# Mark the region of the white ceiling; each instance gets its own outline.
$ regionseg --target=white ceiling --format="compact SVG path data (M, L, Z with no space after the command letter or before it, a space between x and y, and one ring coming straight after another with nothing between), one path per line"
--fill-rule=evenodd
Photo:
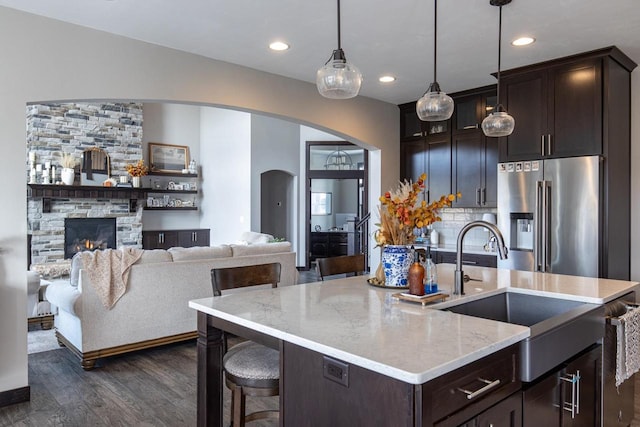
M0 0L1 5L64 21L313 83L317 69L323 65L337 45L335 0L61 0ZM342 45L348 60L360 68L365 78L360 94L396 104L417 100L433 79L433 0L342 0ZM519 66L613 45L617 46L635 61L640 63L640 0L515 0L503 8L503 70ZM444 92L453 92L495 83L490 74L497 70L497 42L498 8L489 5L489 0L441 0L438 5L438 80ZM516 48L507 43L517 36L526 34L537 38L536 44L526 47ZM285 52L271 52L266 45L275 40L284 40L292 46ZM398 81L390 84L380 84L377 77L387 73L395 75Z

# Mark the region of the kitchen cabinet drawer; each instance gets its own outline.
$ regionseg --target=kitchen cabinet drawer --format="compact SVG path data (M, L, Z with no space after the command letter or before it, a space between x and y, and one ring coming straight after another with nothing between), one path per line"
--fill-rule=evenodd
M500 401L520 390L521 383L517 376L519 360L518 356L517 345L514 345L442 376L422 385L423 395L423 425L430 425L429 421L439 427L458 426L477 416Z
M488 255L463 253L463 265L469 265L485 267L490 267L497 268L497 259L496 255ZM455 264L457 255L456 252L449 252L437 251L436 263L448 263Z

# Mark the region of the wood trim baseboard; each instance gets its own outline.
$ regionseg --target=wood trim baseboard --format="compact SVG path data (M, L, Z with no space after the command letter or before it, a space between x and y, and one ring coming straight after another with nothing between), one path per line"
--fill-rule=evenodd
M81 352L62 335L56 329L56 337L60 343L68 348L81 359L83 369L90 370L94 368L97 359L126 353L150 348L183 341L191 340L197 338L197 331L190 332L133 343L102 349L86 352Z
M11 390L0 392L0 407L3 407L19 403L26 402L30 400L30 386L27 386Z

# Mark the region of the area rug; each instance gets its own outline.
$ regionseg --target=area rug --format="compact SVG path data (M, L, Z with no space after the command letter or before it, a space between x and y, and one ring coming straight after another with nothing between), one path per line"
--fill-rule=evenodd
M59 345L55 336L55 329L51 329L47 330L36 330L28 332L28 354L30 354L59 349L62 348Z

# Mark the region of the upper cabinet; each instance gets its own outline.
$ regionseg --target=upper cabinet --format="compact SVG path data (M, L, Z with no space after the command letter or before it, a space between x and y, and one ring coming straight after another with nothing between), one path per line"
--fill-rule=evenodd
M503 72L501 82L501 96L503 104L516 123L513 134L500 140L500 161L510 161L606 154L607 148L606 121L611 111L617 108L613 103L628 102L629 92L621 92L623 100L611 95L619 91L620 83L614 80L621 70L631 71L636 65L616 48L609 48Z
M451 145L450 120L438 122L423 122L417 117L415 102L400 105L401 131L401 163L400 168L401 180L410 180L414 181L423 173L427 173L427 178L423 199L429 202L439 198L443 195L451 193Z

